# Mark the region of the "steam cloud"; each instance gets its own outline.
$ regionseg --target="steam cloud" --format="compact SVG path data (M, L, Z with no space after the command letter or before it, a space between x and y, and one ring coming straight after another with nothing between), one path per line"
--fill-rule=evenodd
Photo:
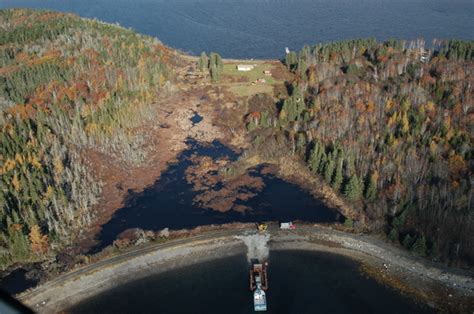
M247 247L247 258L250 264L252 259L257 259L261 262L268 259L269 254L269 250L268 243L270 236L269 234L252 234L254 235L237 236L238 239L242 240Z

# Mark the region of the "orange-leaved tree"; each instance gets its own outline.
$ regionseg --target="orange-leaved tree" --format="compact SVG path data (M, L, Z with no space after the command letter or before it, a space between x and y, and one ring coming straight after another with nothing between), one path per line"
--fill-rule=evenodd
M29 236L32 251L36 253L37 254L44 254L48 251L49 245L48 236L42 234L40 229L38 225L33 225L35 226L32 226L30 231Z

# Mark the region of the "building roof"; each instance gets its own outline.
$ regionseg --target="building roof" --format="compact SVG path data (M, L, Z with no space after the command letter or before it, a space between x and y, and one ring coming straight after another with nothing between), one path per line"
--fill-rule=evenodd
M252 70L254 67L254 65L248 64L239 64L238 66L237 64L237 69L240 70Z

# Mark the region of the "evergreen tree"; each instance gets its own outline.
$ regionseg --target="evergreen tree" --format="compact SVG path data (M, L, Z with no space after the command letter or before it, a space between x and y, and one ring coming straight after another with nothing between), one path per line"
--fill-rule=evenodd
M399 233L397 229L397 228L393 227L395 228L392 228L388 236L388 238L393 242L397 242L398 244L399 238Z
M324 145L321 150L321 156L319 165L318 169L318 173L323 174L324 174L326 167L326 165L328 161L328 157L325 150Z
M353 176L355 173L355 163L354 158L352 154L348 154L347 159L346 157L345 164L346 176L349 177Z
M365 190L365 198L369 201L373 201L376 199L377 193L377 173L375 172L373 172L370 177L368 181L368 183Z
M221 56L216 53L212 52L210 53L209 62L209 68L211 77L213 81L213 82L217 82L220 78L221 73L223 69L223 64Z
M426 240L425 236L421 236L423 237L420 237L416 240L411 249L417 254L422 256L426 256L427 253L427 249Z
M203 51L200 56L198 64L200 71L202 71L203 72L208 70L209 68L209 59L206 53Z
M306 63L303 58L299 58L297 65L297 70L301 78L305 81L307 81L307 78L306 73L307 67Z
M324 174L324 178L326 182L330 184L334 173L335 164L334 163L332 156L329 156L325 167Z
M411 248L413 244L413 240L411 236L409 235L411 234L407 234L404 238L403 243L402 242L403 246L407 249L410 249Z
M344 189L344 196L351 200L358 200L360 197L362 193L361 184L360 179L355 175L354 175L350 177L350 178Z
M315 140L313 150L312 148L311 153L308 161L309 165L309 168L315 173L319 172L318 171L319 165L321 161L321 148L320 144L316 141Z
M436 260L438 259L440 254L438 245L436 241L432 244L429 254L432 259Z
M338 159L335 172L332 180L331 185L334 190L339 191L341 187L343 180L343 162L342 158L338 158Z
M354 222L351 218L347 217L346 216L344 223L345 226L348 227L352 228L354 226Z
M287 54L285 59L285 63L288 68L288 69L292 70L294 69L296 64L298 63L298 59L297 54L293 51L291 51L291 52Z
M304 156L306 152L306 137L304 133L301 132L297 134L297 140L296 147L297 151L300 155Z
M210 73L212 81L215 82L219 81L220 77L220 72L217 66L213 63L211 63L210 68Z

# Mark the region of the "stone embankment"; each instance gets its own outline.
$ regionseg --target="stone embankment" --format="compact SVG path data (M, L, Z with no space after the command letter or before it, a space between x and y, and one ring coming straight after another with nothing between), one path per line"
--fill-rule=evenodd
M415 257L408 253L372 236L357 235L339 231L324 226L308 225L299 225L298 230L290 231L279 230L276 225L271 225L268 231L269 237L268 245L270 250L303 250L320 251L343 255L360 262L362 269L370 269L367 273L384 283L391 285L405 293L440 310L452 310L445 298L452 302L454 307L459 306L468 307L474 298L474 282L472 273L444 268L420 258ZM256 233L252 225L245 225L240 228L204 232L197 236L142 246L63 275L32 290L18 296L20 300L39 313L52 313L64 310L85 299L131 280L135 280L143 277L196 263L233 255L244 254L248 251L241 237Z

